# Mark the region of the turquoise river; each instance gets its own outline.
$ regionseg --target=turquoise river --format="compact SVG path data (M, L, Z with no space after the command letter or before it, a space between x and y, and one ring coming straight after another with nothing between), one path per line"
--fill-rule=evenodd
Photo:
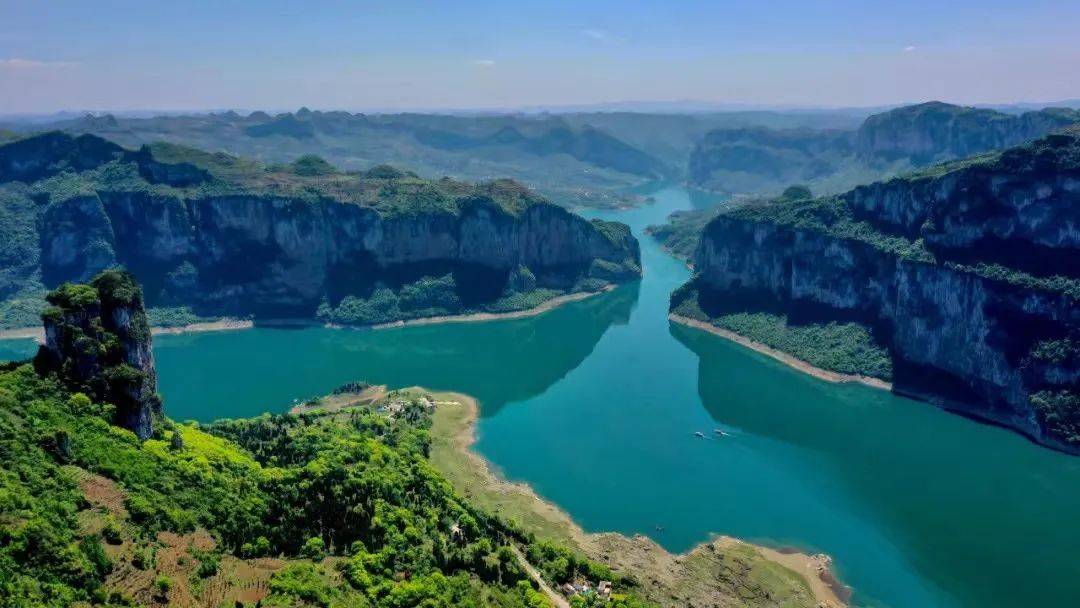
M470 393L481 401L477 449L509 479L524 481L571 514L586 530L647 534L673 552L686 551L715 533L832 555L840 579L853 587L855 605L905 607L962 607L1075 606L1080 604L1080 459L1038 447L1016 434L864 386L827 384L718 337L669 323L666 314L669 293L688 278L690 272L643 234L644 227L696 202L684 189L668 188L655 192L655 203L640 209L594 214L629 223L641 240L645 276L640 282L527 319L377 330L258 329L156 337L155 350L167 411L173 418L207 420L285 410L294 399L320 395L347 381L361 379L394 386L417 385ZM0 359L28 354L31 342L0 342ZM728 429L729 437L715 438L713 428Z

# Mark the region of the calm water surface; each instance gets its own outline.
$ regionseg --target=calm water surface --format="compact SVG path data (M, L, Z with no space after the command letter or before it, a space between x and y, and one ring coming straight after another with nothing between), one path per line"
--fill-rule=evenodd
M207 420L285 410L293 399L323 394L343 382L361 379L398 386L416 384L471 393L482 401L477 449L511 479L525 481L566 510L588 530L647 534L672 551L685 551L715 533L832 554L842 579L856 588L856 604L894 607L951 606L1074 606L1080 604L1080 460L1037 447L1012 433L949 415L930 406L864 387L830 385L793 371L772 360L712 336L667 322L667 295L690 275L683 264L665 255L641 230L664 219L670 211L696 205L684 190L670 188L656 192L657 203L642 209L596 215L629 223L641 240L646 277L636 284L531 319L373 331L263 329L154 338L165 408L173 418ZM31 351L30 342L0 342L0 359ZM730 437L713 439L713 428L728 429Z

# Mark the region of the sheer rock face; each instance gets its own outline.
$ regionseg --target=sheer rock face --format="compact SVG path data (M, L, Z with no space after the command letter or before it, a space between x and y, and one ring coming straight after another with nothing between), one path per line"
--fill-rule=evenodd
M396 274L474 267L505 274L522 265L532 270L544 285L568 287L585 276L617 281L635 278L640 274L638 242L628 233L614 234L559 207L545 203L532 205L516 216L489 202L477 201L458 213L384 214L368 206L331 202L304 202L282 197L235 195L184 200L135 192L101 191L92 196L93 201L75 197L46 212L53 218L77 218L81 221L51 221L43 224L43 272L48 278L80 280L117 261L132 269L156 298L230 311L271 311L285 315L310 316L326 293L347 292L358 284L367 285ZM596 259L619 267L614 274L592 268ZM114 255L88 255L104 242Z
M154 420L161 417L161 404L156 392L157 381L149 328L143 304L141 290L130 274L115 269L100 274L88 285L66 284L48 295L51 306L43 315L45 340L35 361L40 370L56 372L71 390L83 392L97 402L111 403L116 407L115 422L145 440L152 435Z
M1080 277L1080 137L1051 136L1033 145L1008 151L995 161L867 186L817 208L844 209L852 219L874 229L883 238L922 238L925 249L919 256L901 253L856 233L750 213L721 214L707 226L694 260L697 286L715 301L741 300L763 310L808 311L823 320L855 320L871 326L890 351L894 362L894 390L1017 429L1044 444L1080 454L1080 438L1076 434L1077 399L1080 394L1080 311L1074 291L1063 285ZM991 265L1005 272L978 270Z

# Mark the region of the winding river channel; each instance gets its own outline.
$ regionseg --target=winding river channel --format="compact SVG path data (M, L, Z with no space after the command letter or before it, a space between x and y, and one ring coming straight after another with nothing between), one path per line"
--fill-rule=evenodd
M669 293L689 277L689 271L642 232L645 227L697 202L686 191L671 187L654 192L655 203L643 208L592 214L629 223L641 241L645 276L640 282L527 319L361 331L314 328L249 330L155 337L155 350L167 412L176 420L247 416L286 409L293 399L323 394L346 381L360 379L397 386L418 385L473 394L481 404L477 449L508 478L527 482L574 517L587 530L646 534L674 552L686 551L715 533L832 555L841 580L855 588L855 605L906 607L947 606L1075 606L1080 600L1080 460L1033 445L1018 435L865 386L830 384L798 373L773 360L713 336L668 322L666 314ZM28 342L0 342L0 359L29 351ZM713 435L716 427L729 431L725 438Z

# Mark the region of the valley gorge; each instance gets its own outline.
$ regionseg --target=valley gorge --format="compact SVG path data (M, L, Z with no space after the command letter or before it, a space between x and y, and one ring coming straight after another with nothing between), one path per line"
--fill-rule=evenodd
M686 568L707 554L711 568L742 568L719 544L705 542L713 533L836 559L837 594L852 584L852 605L1012 606L1021 597L1052 601L1068 596L1070 565L1058 562L1076 539L1064 521L1075 503L1069 456L1031 445L1019 437L905 399L906 394L1014 428L1058 450L1070 451L1070 381L1069 300L1051 301L1043 291L1070 293L1068 198L1074 191L1068 140L1051 139L1024 150L954 163L831 197L814 198L808 188L787 188L780 201L725 200L666 185L642 192L649 205L576 214L550 205L508 179L478 184L426 179L387 165L345 172L312 155L279 165L159 143L131 150L98 138L53 134L11 139L32 149L0 155L3 248L0 281L7 311L36 318L48 285L93 279L95 270L122 264L144 280L150 314L201 319L223 314L255 318L252 330L162 335L153 343L156 367L171 416L226 430L257 423L213 421L281 412L356 379L401 386L416 384L465 392L479 399L476 449L505 481L526 483L588 530L647 535ZM710 269L743 255L745 275L794 272L797 300L754 289L711 287L702 276L675 293L675 311L768 343L759 330L790 332L774 346L825 368L891 381L897 394L803 377L748 350L667 320L669 294L690 277L683 264L635 237L674 210L703 223L718 212L723 230L711 233ZM196 425L174 423L151 410L151 428L107 417L145 440L146 449L203 454ZM403 326L396 320L529 309L567 293L598 294L534 317L484 323ZM1040 556L1016 565L1017 537L1045 538ZM989 476L1023 492L994 501L984 494ZM896 357L891 330L903 319L914 320L900 341L907 359ZM722 585L706 576L681 592L702 589L726 598ZM243 551L223 558L226 578L246 563ZM391 325L377 331L344 331L323 325ZM977 566L1004 572L993 584L981 584ZM66 459L63 443L46 433L44 446ZM754 601L776 599L759 581L751 590ZM953 330L952 314L983 316ZM982 537L987 520L1000 528L1003 537ZM688 231L672 251L694 251ZM282 318L321 326L276 328ZM1008 352L1028 348L1017 370ZM930 361L910 355L931 344ZM953 540L930 540L943 525ZM928 369L944 360L958 365L945 371ZM1025 406L1031 427L1018 427Z
M0 608L1080 608L1080 36L1080 2L473 2L59 2L2 2L0 25Z

